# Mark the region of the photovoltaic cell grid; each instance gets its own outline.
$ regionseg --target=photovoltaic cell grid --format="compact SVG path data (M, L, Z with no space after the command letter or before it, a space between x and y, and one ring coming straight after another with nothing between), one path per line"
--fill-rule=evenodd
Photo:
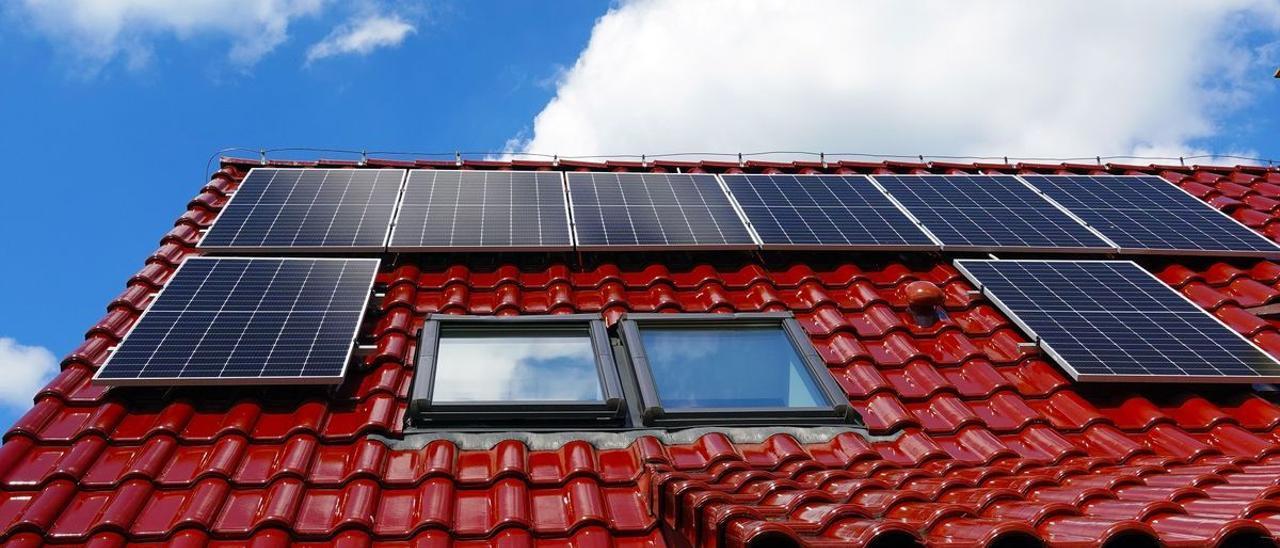
M1258 382L1280 380L1280 363L1131 261L956 260L957 267L1001 308L1033 337L1038 338L1043 349L1077 380Z
M584 248L683 246L728 249L751 249L755 242L714 175L703 174L631 173L598 173L574 172L567 176L577 246Z
M867 177L860 175L770 175L723 175L722 179L741 208L764 246L782 247L831 246L858 248L937 248L937 244L932 240L878 188Z
M337 383L341 381L379 264L375 259L217 258L195 257L186 260L94 378L104 384L196 384Z
M1154 176L1102 176L1072 175L1056 176L1026 175L1024 179L1117 244L1122 251L1149 250L1163 250L1187 253L1236 253L1254 255L1280 256L1280 248L1262 235L1224 215L1169 182Z
M229 202L200 243L201 248L255 251L278 250L380 250L385 246L404 173L401 169L277 169L255 168L246 176Z
M515 249L532 247L567 250L572 247L562 176L555 172L414 170L409 173L389 247L398 251L462 248Z
M1059 209L1014 177L997 175L875 175L874 179L949 250L989 250L1013 248L1048 251L1105 250L1114 248L1081 223Z

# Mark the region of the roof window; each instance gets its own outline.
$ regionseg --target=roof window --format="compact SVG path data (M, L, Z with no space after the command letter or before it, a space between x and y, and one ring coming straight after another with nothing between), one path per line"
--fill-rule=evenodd
M788 313L758 313L754 314L635 314L624 316L621 325L622 336L635 372L642 401L643 422L653 425L760 424L799 424L849 421L847 400L795 319Z
M618 422L622 413L622 394L606 331L600 317L590 315L499 317L432 315L424 328L411 411L420 423L432 424L532 422L541 425L572 423L583 425Z
M424 327L409 415L415 426L451 429L604 429L736 425L797 425L846 423L855 420L845 396L790 313L757 313L753 314L632 314L624 316L611 336L599 315L564 315L505 317L431 315Z

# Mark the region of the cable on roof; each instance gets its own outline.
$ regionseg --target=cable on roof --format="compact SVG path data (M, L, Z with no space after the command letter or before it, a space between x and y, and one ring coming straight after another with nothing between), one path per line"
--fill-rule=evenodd
M451 158L461 167L465 158L476 157L490 159L533 158L546 159L557 165L563 160L639 160L646 165L653 160L663 158L698 157L703 158L735 158L741 166L750 158L765 156L814 156L826 167L827 158L864 158L880 160L916 160L926 164L929 160L1000 161L1007 165L1017 162L1082 162L1092 160L1101 165L1110 161L1121 160L1157 162L1177 160L1181 166L1186 166L1188 160L1209 159L1231 159L1263 164L1273 168L1277 163L1277 159L1228 154L1205 154L1175 157L1130 155L1102 155L1078 157L952 155L936 155L922 154L910 155L855 152L821 152L786 150L730 153L724 152L676 152L656 154L609 154L575 155L544 154L535 152L495 151L467 151L439 152L358 150L312 147L283 147L254 149L242 147L227 147L213 152L206 163L205 177L212 176L211 168L213 159L229 153L240 152L256 155L263 165L270 162L272 155L283 153L355 154L363 164L371 157L386 156L418 158Z

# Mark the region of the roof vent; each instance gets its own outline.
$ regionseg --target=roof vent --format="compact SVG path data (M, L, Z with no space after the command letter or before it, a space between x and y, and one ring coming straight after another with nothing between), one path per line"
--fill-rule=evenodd
M923 327L929 327L946 316L942 306L944 299L944 295L941 289L935 284L928 281L920 280L909 283L904 290L908 305L918 324Z

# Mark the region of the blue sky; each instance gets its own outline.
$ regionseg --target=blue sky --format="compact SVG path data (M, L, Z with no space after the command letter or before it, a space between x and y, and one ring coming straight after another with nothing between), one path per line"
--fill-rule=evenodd
M385 150L499 150L533 118L554 92L553 81L560 67L571 64L585 45L594 20L608 9L604 3L578 2L484 4L463 2L435 6L401 47L381 49L366 56L338 56L303 66L309 41L322 39L336 22L319 18L299 24L290 40L246 70L226 61L227 41L212 38L190 42L160 37L150 66L131 70L118 58L91 77L82 76L83 62L51 46L43 34L0 32L0 71L16 77L0 89L0 117L7 129L0 134L7 193L0 206L0 337L46 348L59 359L76 346L132 273L136 272L203 183L208 155L223 147L304 146ZM9 424L20 413L0 408L0 424Z
M204 182L207 157L219 148L297 146L418 151L527 150L565 155L697 151L803 150L913 154L1044 155L1239 153L1280 158L1280 81L1270 77L1280 63L1280 2L1243 0L1205 5L1140 2L1119 8L1076 2L900 6L891 3L837 3L798 11L776 2L749 5L723 1L550 2L239 0L227 3L196 1L171 10L138 0L21 0L0 8L0 69L8 78L0 90L0 149L6 186L0 209L0 372L10 379L51 364L75 347ZM0 424L22 414L44 372L0 390ZM976 20L990 25L988 32L972 33Z

